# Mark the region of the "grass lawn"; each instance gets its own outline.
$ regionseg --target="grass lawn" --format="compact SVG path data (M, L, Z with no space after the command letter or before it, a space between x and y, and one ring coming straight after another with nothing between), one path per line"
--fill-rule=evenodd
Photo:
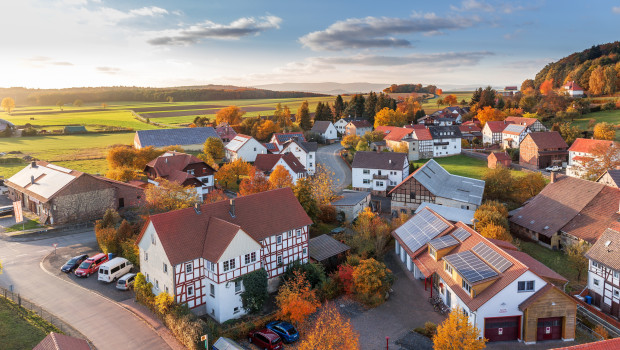
M478 179L482 179L482 178L488 169L486 161L461 155L455 155L455 156L435 158L433 159L447 170L450 174L463 176ZM414 161L414 164L419 167L426 163L429 160L424 160ZM520 176L524 173L520 171L511 170L513 176Z
M522 251L528 254L537 260L569 280L569 287L573 290L581 290L586 283L587 279L587 271L584 269L581 274L581 281L577 282L577 271L572 266L568 259L567 255L560 251L554 251L544 247L536 243L532 242L521 241L520 244Z
M583 115L581 119L576 119L573 121L573 125L577 125L583 130L587 130L590 119L594 119L597 123L600 122L605 122L613 124L617 126L620 125L620 110L610 110L606 111L603 111L591 113ZM620 130L617 130L616 135L616 141L620 141Z
M110 109L105 111L74 113L62 113L43 115L9 115L5 113L0 113L0 118L7 120L17 125L24 125L28 122L38 129L53 130L61 129L66 125L84 125L89 126L89 129L100 129L106 126L110 126L132 128L136 130L149 129L155 129L158 127L144 123L134 118L132 114L127 110L114 110ZM89 109L84 107L82 109Z
M31 349L39 343L50 331L59 332L58 329L35 314L0 296L0 342L3 350L24 349Z
M42 227L39 222L38 219L36 220L28 220L24 223L21 223L13 225L5 229L5 232L13 232L32 229Z

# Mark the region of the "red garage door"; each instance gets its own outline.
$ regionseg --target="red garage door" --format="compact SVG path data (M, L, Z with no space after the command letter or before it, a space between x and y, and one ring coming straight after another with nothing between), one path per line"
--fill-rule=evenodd
M562 317L558 317L554 318L538 318L537 335L537 341L550 340L556 340L561 339L562 335Z
M489 318L485 318L485 326L484 337L491 341L511 341L519 339L520 328L520 324L521 316L510 316L512 317Z

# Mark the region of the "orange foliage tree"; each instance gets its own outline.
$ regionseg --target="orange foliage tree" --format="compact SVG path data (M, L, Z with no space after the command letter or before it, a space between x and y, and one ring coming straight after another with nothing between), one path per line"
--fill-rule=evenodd
M292 177L288 171L281 165L277 165L271 174L270 173L269 180L272 189L288 187L293 187Z
M437 328L437 333L433 338L434 350L448 350L459 349L478 350L486 348L486 339L478 339L480 331L476 326L470 323L468 318L459 307L453 309L448 318L441 324Z
M276 297L276 302L279 308L279 316L298 325L306 320L307 317L316 311L320 304L315 291L311 289L311 285L306 278L304 273L295 270L293 277L281 286Z
M241 176L245 176L249 174L252 167L251 165L240 158L232 162L226 164L221 167L215 174L215 180L221 185L225 187L230 188L234 184L236 185L239 181Z
M548 95L552 90L553 92L553 79L547 79L541 84L539 89L542 95Z
M261 171L258 171L255 167L251 167L251 169L248 177L242 180L239 187L239 196L243 196L262 192L267 191L271 189L271 185L268 179L264 175Z
M511 242L512 238L508 231L505 227L497 225L493 223L489 223L480 230L480 234L486 238L495 239Z
M435 93L438 95L442 95L443 91L443 90L438 88L438 89L435 90Z
M223 200L227 200L228 198L225 194L223 190L218 189L214 189L206 195L204 199L204 203L211 203Z
M314 350L318 349L329 350L355 350L359 349L359 335L352 326L349 319L342 317L336 307L330 303L325 306L319 313L317 318L312 325L307 331L305 339L299 345L299 350Z
M149 208L150 209L155 212L163 212L190 207L199 202L199 198L195 188L190 186L184 187L179 183L160 178L156 178L155 181L159 183L159 186L149 185L145 191L145 199Z
M231 125L236 125L242 122L242 116L246 113L237 106L230 106L222 109L217 112L215 117L216 119L216 124L219 124L225 122Z
M494 108L489 106L487 106L480 110L478 110L476 117L480 122L483 127L488 121L501 121L505 119L506 117L505 113L500 110Z
M272 134L280 131L280 130L279 126L272 121L270 120L266 120L262 122L258 126L257 130L256 137L259 140L268 140L271 136Z
M391 271L382 263L372 258L369 259L361 260L354 270L352 275L354 286L355 294L358 299L365 304L373 306L379 305L381 303L385 300L384 295L390 287Z
M450 106L453 106L457 104L458 102L456 95L451 94L446 96L445 96L443 100L444 100L444 103Z

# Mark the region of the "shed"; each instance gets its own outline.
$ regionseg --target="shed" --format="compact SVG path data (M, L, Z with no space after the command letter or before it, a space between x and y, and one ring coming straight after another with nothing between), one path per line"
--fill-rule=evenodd
M85 126L77 125L75 126L65 126L63 130L63 133L66 134L76 134L87 133Z
M494 169L498 166L496 165L501 165L507 168L511 166L512 161L510 156L507 153L503 152L492 152L487 158L488 164L488 168Z
M309 240L309 255L312 260L320 263L326 266L327 269L337 266L338 262L350 248L349 246L341 242L326 234L324 234Z

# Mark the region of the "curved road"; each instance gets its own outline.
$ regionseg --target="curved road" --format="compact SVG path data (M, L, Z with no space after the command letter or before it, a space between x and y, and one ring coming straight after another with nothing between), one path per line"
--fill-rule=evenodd
M351 170L345 162L340 158L339 151L343 149L339 142L328 146L319 147L317 151L317 162L325 167L325 168L334 172L334 180L336 192L340 192L346 187L350 185L352 181Z
M26 242L12 242L0 240L0 258L3 263L3 273L0 277L0 285L6 288L13 284L13 290L64 320L91 340L98 350L112 349L171 349L164 340L142 320L130 312L105 297L53 276L44 271L40 265L41 260L54 250L52 243L58 243L58 247L86 244L91 244L97 240L92 231L58 237Z

